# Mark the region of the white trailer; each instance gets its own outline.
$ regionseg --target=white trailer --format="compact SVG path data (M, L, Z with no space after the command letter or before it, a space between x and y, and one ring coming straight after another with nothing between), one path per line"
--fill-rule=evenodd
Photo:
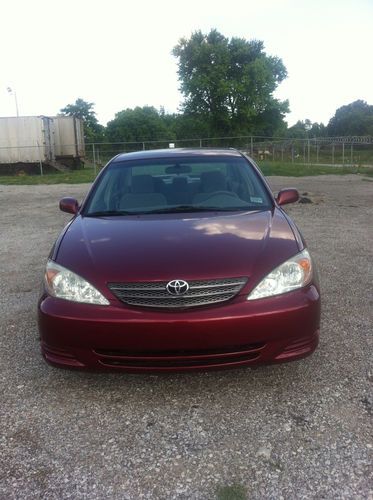
M53 117L54 127L54 131L55 153L56 159L63 158L84 158L85 154L84 133L83 124L82 120L71 116L58 116Z
M40 162L47 163L54 160L54 142L52 138L53 132L53 119L46 117L37 117L30 116L26 117L0 117L0 164L27 163L36 163Z
M37 116L28 116L24 117L0 117L0 167L6 167L8 171L12 171L12 166L42 165L54 167L61 170L67 167L76 166L84 162L85 152L83 124L82 120L74 117L59 116L55 117Z

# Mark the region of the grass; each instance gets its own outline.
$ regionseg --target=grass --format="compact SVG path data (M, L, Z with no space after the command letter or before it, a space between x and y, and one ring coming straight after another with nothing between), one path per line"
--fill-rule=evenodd
M70 184L91 183L95 177L93 169L89 168L78 170L74 170L66 172L61 172L49 173L42 176L38 175L29 175L25 174L21 175L5 176L0 175L0 184L13 185L25 185L48 184L59 184L63 183Z
M265 176L271 176L275 175L295 177L310 176L330 174L342 175L349 174L361 174L365 177L373 177L373 167L339 167L315 165L310 165L286 163L268 161L258 162L261 169ZM93 168L87 167L80 170L74 170L62 173L62 172L49 173L42 176L38 175L10 175L4 176L0 175L0 185L25 185L48 184L59 184L63 183L70 184L91 183L95 177Z
M332 175L361 174L365 176L373 177L373 167L337 166L331 166L300 164L264 161L259 163L260 168L265 176L272 176L276 175L283 176L300 177L305 176L328 175Z

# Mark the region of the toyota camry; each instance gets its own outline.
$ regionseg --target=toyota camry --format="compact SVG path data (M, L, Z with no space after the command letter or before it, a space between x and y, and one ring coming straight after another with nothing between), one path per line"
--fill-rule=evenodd
M266 181L252 159L233 149L170 149L121 154L112 159L101 172L82 204L72 198L62 198L59 209L74 215L55 242L48 258L38 310L42 355L54 366L95 370L160 371L226 368L296 360L311 354L318 345L320 317L320 294L315 266L300 231L281 206L297 201L299 196L294 188L283 189L274 197Z

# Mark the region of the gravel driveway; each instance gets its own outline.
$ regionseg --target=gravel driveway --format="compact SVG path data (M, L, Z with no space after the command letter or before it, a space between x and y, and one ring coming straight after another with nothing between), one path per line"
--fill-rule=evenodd
M296 186L307 200L288 209L302 231L318 264L323 296L321 345L312 357L291 364L209 373L164 375L92 374L55 369L47 365L40 356L36 320L36 303L44 264L53 241L70 216L58 211L58 200L66 194L82 198L88 185L22 186L0 186L0 311L0 498L46 498L50 499L81 498L155 499L274 498L372 498L372 422L373 228L373 183L358 175L299 178L269 178L274 191L285 186Z

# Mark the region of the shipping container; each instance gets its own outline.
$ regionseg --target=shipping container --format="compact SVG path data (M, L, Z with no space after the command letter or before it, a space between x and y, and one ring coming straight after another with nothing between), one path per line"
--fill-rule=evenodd
M55 154L56 158L84 158L85 153L84 142L84 133L82 120L75 117L67 116L58 116L54 117L53 116L55 140Z
M30 116L26 117L0 117L0 164L26 163L49 162L54 160L54 143L51 138L53 126L53 119L46 117L37 117Z
M85 152L83 123L80 118L59 116L55 117L37 116L27 116L25 117L0 117L0 166L3 170L12 171L12 165L30 166L35 165L44 165L56 168L61 170L65 167L75 167L81 165L84 161Z

